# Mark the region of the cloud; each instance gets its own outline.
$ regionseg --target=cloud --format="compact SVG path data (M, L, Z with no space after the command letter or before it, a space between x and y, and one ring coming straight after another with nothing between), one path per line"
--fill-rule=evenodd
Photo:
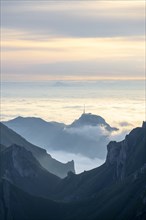
M97 79L102 76L106 78L110 77L117 78L127 77L144 78L144 43L145 27L144 23L145 19L144 6L144 2L124 1L113 2L95 1L90 2L86 1L67 1L63 2L53 1L41 1L2 1L1 32L2 43L1 41L2 77L3 80L41 80L80 79Z
M118 60L109 58L110 59L103 58L105 59L90 60L86 60L88 57L85 58L85 60L75 61L59 61L52 63L38 63L41 62L39 57L39 53L36 53L35 58L38 62L34 64L34 62L32 59L32 63L30 63L30 59L29 55L23 62L22 58L27 55L22 53L22 57L19 58L19 52L16 57L11 56L9 60L9 55L1 56L7 58L7 61L2 61L2 75L5 80L13 80L14 78L24 80L35 80L33 81L40 80L75 80L73 79L80 80L86 80L90 79L93 80L97 80L101 78L115 78L113 79L139 78L139 79L144 77L144 56L137 61L136 53L132 60L126 57L122 61L122 58ZM44 62L47 58L47 54L43 54ZM67 53L65 53L64 59L66 59ZM59 54L56 54L56 60ZM16 61L17 56L18 57L18 61ZM70 59L74 59L71 56ZM84 60L84 57L80 58ZM9 62L9 65L6 64ZM51 54L48 55L51 56Z
M83 137L85 137L93 141L97 141L98 142L105 147L109 142L113 140L118 141L120 141L124 139L125 137L129 132L133 126L129 123L124 123L126 122L122 123L122 129L121 127L118 131L108 132L104 127L100 126L85 126L74 128L65 128L65 131L70 134L75 134L79 135Z
M19 2L10 1L6 2L2 2L2 27L5 28L17 30L22 30L26 32L24 37L28 39L32 38L32 34L38 41L38 38L42 39L46 37L52 36L87 37L104 37L123 36L144 35L144 2L128 2L128 3L120 1L112 3L108 2L96 1L91 3L79 1L77 2L63 2L61 3L49 1L47 2L37 1L26 2L23 1Z
M129 127L134 126L132 124L125 121L121 121L123 122L119 122L119 125L122 127L128 127L131 126Z
M69 128L65 128L65 131L70 134L74 134L79 135L79 136L88 138L90 140L96 141L100 141L101 137L105 136L103 137L107 138L105 137L109 134L108 133L104 127L98 126L81 126L83 127Z
M126 135L128 135L131 130L131 127L127 128L128 127L124 127L118 131L111 133L108 137L109 141L117 141L117 142L121 141L125 139Z

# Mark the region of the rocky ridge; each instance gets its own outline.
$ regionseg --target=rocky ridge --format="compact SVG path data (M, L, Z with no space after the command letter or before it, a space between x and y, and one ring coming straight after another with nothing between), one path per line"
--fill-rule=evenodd
M4 124L0 123L0 140L1 148L6 147L8 147L14 144L16 144L23 147L27 150L30 151L40 164L46 169L50 172L62 178L63 178L68 175L66 174L70 171L75 172L74 163L74 161L71 161L66 163L62 163L53 158L52 158L50 154L48 154L46 150L40 147L34 145L29 142L21 136L6 126Z

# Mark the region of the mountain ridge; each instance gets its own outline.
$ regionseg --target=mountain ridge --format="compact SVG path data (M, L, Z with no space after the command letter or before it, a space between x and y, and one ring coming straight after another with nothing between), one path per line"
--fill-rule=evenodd
M13 144L16 144L24 147L28 150L32 152L32 153L42 166L50 172L55 174L56 175L62 177L60 178L64 178L67 174L70 171L75 172L74 165L74 161L71 161L66 163L62 163L51 157L51 155L47 153L48 152L44 149L34 145L30 143L18 134L12 130L2 123L0 123L0 128L1 134L0 143L5 146L8 147Z
M87 114L82 114L80 118L74 121L72 124L68 125L56 122L47 122L39 118L31 117L19 117L4 123L7 126L24 137L30 142L38 146L42 146L49 151L63 151L75 154L81 154L84 156L91 158L95 158L95 154L98 159L105 159L107 151L106 146L108 142L108 133L110 133L117 130L117 128L112 128L101 116L85 113ZM93 136L87 134L93 133Z
M7 220L19 220L20 216L22 216L22 220L25 220L26 216L29 220L40 220L55 219L72 220L76 219L81 220L94 220L98 219L107 220L145 220L146 216L146 180L146 127L144 122L142 126L134 129L127 135L123 141L119 142L110 142L108 146L108 150L106 162L98 168L78 174L69 173L67 177L59 181L52 191L50 198L45 198L29 194L18 188L3 178L0 182L1 185L0 190L0 207L3 211L1 215L3 220L6 212L8 217ZM3 195L7 193L7 198ZM18 207L18 200L20 202Z
M60 180L60 178L51 173L49 173L45 168L44 169L30 151L26 150L24 147L14 144L9 147L4 149L0 154L1 168L1 173L0 177L7 180L23 190L29 193L34 195L46 197L50 196L52 191L55 186Z
M66 177L60 184L57 191L60 191L60 198L64 198L66 200L71 199L67 197L69 193L71 198L76 200L77 198L82 199L81 193L80 189L84 188L86 193L87 194L83 194L83 198L89 196L89 197L93 195L95 191L98 191L105 187L105 188L111 184L111 186L114 182L123 181L130 175L137 170L141 169L141 167L145 166L146 160L146 126L142 126L134 129L127 135L123 141L119 142L110 142L107 147L108 149L106 161L104 164L90 171L86 171L80 174L70 176L70 178ZM135 160L140 159L135 164ZM134 139L132 138L134 134ZM73 182L75 184L72 184L72 180Z

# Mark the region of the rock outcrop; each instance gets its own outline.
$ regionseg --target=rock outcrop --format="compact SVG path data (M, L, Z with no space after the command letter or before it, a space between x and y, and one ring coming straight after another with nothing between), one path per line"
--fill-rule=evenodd
M0 180L4 179L8 181L27 192L33 194L33 195L44 196L46 197L50 195L53 189L58 182L60 182L60 178L51 173L50 173L40 165L40 164L35 158L31 152L27 150L23 147L14 144L0 152L0 172Z
M126 174L130 174L129 166L128 166L131 160L131 167L133 164L133 159L131 158L134 158L136 153L140 151L139 150L140 142L144 142L146 145L146 122L143 122L142 127L133 129L129 134L128 136L127 134L124 140L120 142L112 141L108 144L107 149L108 150L106 162L107 166L111 166L109 165L115 166L115 177L118 179L123 179L128 175ZM136 168L140 168L140 165ZM145 148L145 153L146 153L146 149ZM142 163L137 163L140 164L142 165ZM146 154L145 155L146 158Z

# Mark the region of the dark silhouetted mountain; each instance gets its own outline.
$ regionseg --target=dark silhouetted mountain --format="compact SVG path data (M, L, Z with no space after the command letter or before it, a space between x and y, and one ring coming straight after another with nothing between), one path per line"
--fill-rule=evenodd
M118 142L113 141L109 143L107 147L108 151L106 162L108 166L114 166L115 168L115 178L121 179L121 180L132 174L134 172L139 169L145 164L146 164L146 129L145 122L143 122L143 124L141 128L136 128L131 131L129 135L126 135L125 140Z
M25 192L21 189L17 187L7 180L6 179L2 179L0 183L0 219L3 220L27 220L25 219L32 220L57 220L62 219L67 220L67 218L64 218L66 215L68 208L68 204L61 203L53 201L40 197L36 197Z
M80 199L94 196L94 193L99 191L104 188L108 187L118 181L124 180L135 173L136 171L141 169L146 163L146 132L145 123L143 123L143 126L139 128L136 128L129 133L123 141L119 142L111 142L107 145L108 150L106 162L101 166L97 168L90 171L86 171L78 175L72 175L65 178L60 184L60 189L58 186L58 191L60 195L60 198L63 198L67 200L71 198L72 199Z
M76 127L91 126L101 126L105 128L107 130L111 132L112 131L116 131L119 129L111 127L101 116L96 115L89 113L85 113L83 114L82 114L80 118L74 121L69 127Z
M0 145L0 152L6 149L7 147L1 144Z
M53 188L57 185L60 180L60 178L50 173L40 165L40 164L35 158L31 152L27 150L23 147L14 144L9 147L4 149L0 154L0 155L1 177L7 180L25 191L35 195L40 196L49 197L52 192Z
M60 181L52 191L53 195L51 200L40 197L30 195L4 179L1 180L0 195L0 205L2 220L7 216L7 220L27 219L32 220L40 220L55 219L72 220L76 219L81 220L95 220L99 219L106 220L146 220L146 127L144 122L142 127L136 128L130 132L122 142L110 142L108 146L108 152L105 164L95 169L76 175L70 172L66 178Z
M54 159L48 154L47 154L46 150L36 146L32 144L27 141L22 137L12 130L7 127L1 123L0 124L0 144L4 145L4 146L8 147L13 144L18 144L16 145L23 146L26 150L30 151L33 155L39 162L42 166L50 172L62 178L63 178L68 175L66 174L70 171L75 172L74 167L74 163L75 162L71 161L67 163L62 163Z
M12 129L19 134L35 145L43 147L49 151L54 150L64 151L74 153L79 153L91 158L96 157L103 159L105 159L107 151L106 146L108 142L108 139L106 134L99 131L100 127L105 128L109 133L118 129L113 128L108 124L105 121L102 117L91 114L83 114L80 118L67 127L67 125L55 122L47 122L39 118L27 118L19 117L4 123L7 126ZM93 135L86 135L91 133Z

